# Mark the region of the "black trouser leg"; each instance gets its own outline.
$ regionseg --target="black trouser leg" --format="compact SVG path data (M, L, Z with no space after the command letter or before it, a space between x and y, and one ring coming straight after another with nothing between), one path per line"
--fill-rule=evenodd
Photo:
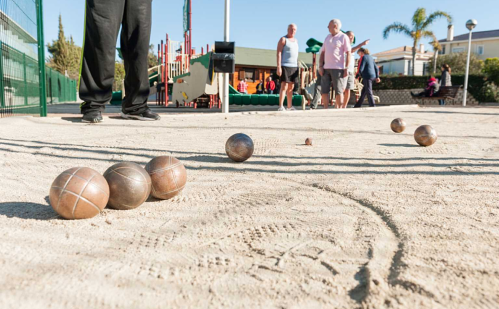
M366 82L367 84L367 79L363 79L362 81L363 87L361 93L361 94L358 101L357 102L354 106L354 108L358 108L362 106L363 103L367 93L367 89Z
M148 56L151 31L151 6L152 0L126 0L125 10L123 17L123 26L121 36L121 45L124 61L126 73L125 84L125 92L126 96L123 102L122 108L123 112L130 114L140 114L147 109L147 103L150 92L150 88L148 74Z
M112 88L114 80L116 47L117 38L121 24L126 0L109 0L105 1L97 0L86 0L85 33L79 91L81 99L85 102L80 109L82 113L94 110L104 110L104 105L112 99Z
M369 79L368 81L367 79L365 86L364 84L364 89L366 89L367 96L370 108L375 106L375 103L372 88L372 84L374 80L375 79Z

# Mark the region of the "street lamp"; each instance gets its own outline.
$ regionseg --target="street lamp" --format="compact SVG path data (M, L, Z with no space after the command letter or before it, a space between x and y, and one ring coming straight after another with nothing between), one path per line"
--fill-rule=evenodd
M222 112L225 113L229 113L229 74L224 72L223 77L223 81L222 104ZM229 42L230 27L230 0L225 0L225 11L224 34L224 40L225 42Z
M469 31L468 49L467 60L466 68L465 81L464 89L463 102L463 106L466 106L467 94L468 85L469 67L470 62L471 46L472 30L477 26L477 22L475 19L471 19L466 22L466 27Z

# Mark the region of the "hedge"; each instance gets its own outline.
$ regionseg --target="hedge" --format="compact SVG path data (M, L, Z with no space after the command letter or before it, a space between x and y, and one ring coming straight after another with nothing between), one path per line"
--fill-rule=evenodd
M381 76L381 83L377 84L373 84L373 90L390 90L413 89L420 89L424 87L429 77L427 76ZM487 81L486 76L476 75L470 75L468 82L468 90L471 95L480 102L497 102L497 94L495 94L493 89ZM452 75L452 85L464 85L465 75Z

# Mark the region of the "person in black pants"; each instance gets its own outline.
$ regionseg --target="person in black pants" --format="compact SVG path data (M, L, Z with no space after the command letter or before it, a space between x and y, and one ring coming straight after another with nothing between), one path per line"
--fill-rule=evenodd
M365 48L360 48L357 52L362 59L360 66L359 73L363 80L362 82L363 86L361 94L358 101L354 107L357 108L361 107L367 94L369 105L370 107L374 107L375 103L372 88L372 84L374 81L378 83L380 82L379 73L378 67L376 65L373 58L369 55L369 50Z
M148 76L148 57L151 28L151 12L152 0L86 0L85 31L84 42L80 73L80 97L84 102L80 108L83 115L82 122L97 123L102 121L102 112L105 108L105 104L111 100L115 68L116 43L119 31L121 26L121 50L124 62L126 74L125 83L125 90L126 96L122 103L122 117L127 119L148 120L157 120L161 118L149 109L147 103L150 92Z

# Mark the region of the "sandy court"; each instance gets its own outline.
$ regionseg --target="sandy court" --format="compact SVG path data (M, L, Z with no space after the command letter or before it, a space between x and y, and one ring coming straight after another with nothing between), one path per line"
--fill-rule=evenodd
M422 108L408 106L356 110L234 114L164 115L161 121L148 123L109 118L99 125L84 124L71 117L25 117L0 119L0 236L0 308L378 308L499 308L499 108ZM108 209L91 220L67 221L57 216L47 202L50 185L58 174L71 167L86 166L102 173L115 162L130 161L144 165L154 157L171 153L185 164L188 174L188 184L181 195L167 201L150 200L136 210L122 211ZM254 156L246 163L234 163L225 156L225 142L232 134L241 132L251 135L256 145ZM422 124L432 125L439 134L438 143L428 148L417 146L412 134ZM390 129L390 121L399 116L409 124L404 134L395 134ZM304 146L306 137L313 138L314 146Z

